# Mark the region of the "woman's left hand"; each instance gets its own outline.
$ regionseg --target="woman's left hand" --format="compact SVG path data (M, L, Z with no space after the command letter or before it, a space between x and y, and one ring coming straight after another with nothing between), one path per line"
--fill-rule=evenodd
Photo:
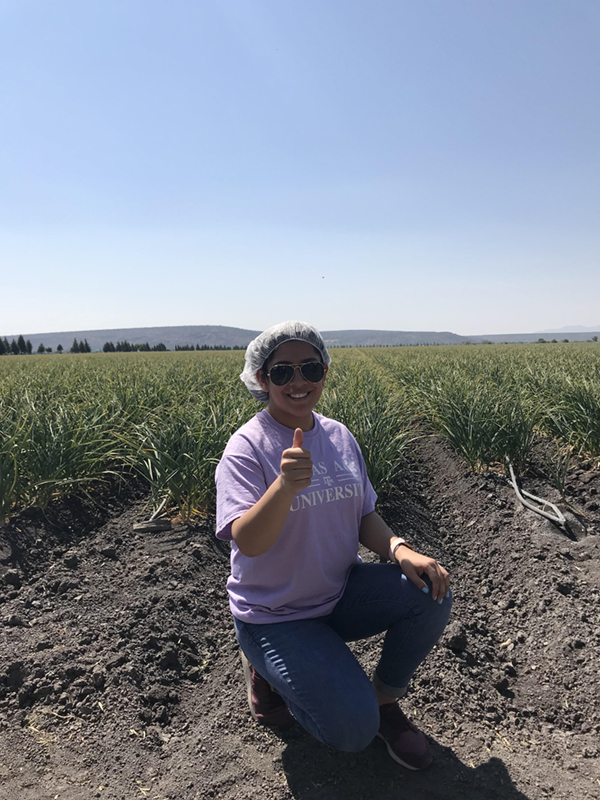
M430 578L432 585L432 599L441 604L448 593L450 584L448 572L433 558L418 553L405 546L400 545L395 552L395 559L408 579L412 581L418 588L425 592L429 592L429 588L420 576L425 574Z

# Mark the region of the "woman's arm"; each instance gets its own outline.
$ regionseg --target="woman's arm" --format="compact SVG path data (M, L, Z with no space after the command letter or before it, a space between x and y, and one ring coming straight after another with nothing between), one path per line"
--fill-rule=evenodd
M436 560L420 554L412 550L409 546L402 544L395 550L394 559L401 567L405 575L420 589L428 591L427 585L420 577L424 572L432 581L432 599L441 603L449 588L449 577L447 572ZM359 534L359 541L368 549L384 558L389 558L390 548L398 538L379 515L374 511L362 518Z
M247 511L231 524L232 537L242 554L249 557L256 557L268 551L278 539L296 494L311 484L313 468L309 450L303 449L303 431L299 428L295 430L292 447L285 450L282 454L280 473L262 497Z
M384 558L389 558L390 545L397 537L377 512L373 511L362 518L359 534L359 541L368 549ZM403 545L398 549L411 549Z

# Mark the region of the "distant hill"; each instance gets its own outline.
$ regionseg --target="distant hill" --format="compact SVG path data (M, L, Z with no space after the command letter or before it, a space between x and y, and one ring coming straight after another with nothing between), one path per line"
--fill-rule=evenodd
M600 325L595 327L589 327L578 325L568 325L558 329L554 329L541 332L544 333L572 333L576 332L585 333L591 333L595 334L600 329Z
M584 332L541 332L526 334L497 334L481 336L460 337L462 341L468 341L474 343L490 342L497 343L527 343L536 342L540 339L544 339L548 341L555 339L559 341L566 339L571 342L584 342L590 340L593 335L600 337L600 327L595 331L591 330Z
M67 352L70 348L74 338L79 341L87 339L92 351L99 351L107 341L117 342L126 340L131 343L142 344L147 342L152 346L162 342L170 350L174 350L176 346L203 344L214 346L218 345L231 347L235 345L246 347L249 342L258 335L259 331L255 331L224 326L179 326L114 329L41 333L33 334L23 334L24 338L31 340L34 352L41 343L55 350L60 343ZM9 341L16 337L6 336Z
M65 351L69 350L74 338L79 341L87 339L92 351L100 351L106 341L116 342L125 340L135 344L149 343L150 347L161 342L170 350L182 345L236 346L245 348L250 341L258 335L259 331L225 326L199 325L95 330L23 334L24 338L31 341L35 353L40 343L55 350L60 343ZM328 347L347 347L439 345L488 342L501 343L534 342L541 338L567 338L571 341L585 341L593 335L600 335L600 331L554 332L522 334L460 335L450 332L425 332L370 330L321 331ZM5 336L9 341L18 337L19 333Z
M443 344L460 344L464 338L450 332L419 332L372 330L340 330L336 331L321 331L327 346L337 347L397 346Z

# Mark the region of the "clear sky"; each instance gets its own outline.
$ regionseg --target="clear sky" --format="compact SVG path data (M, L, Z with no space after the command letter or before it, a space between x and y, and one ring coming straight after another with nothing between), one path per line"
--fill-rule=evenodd
M0 334L158 325L218 324L261 329L284 319L301 317L323 329L363 328L451 331L462 334L529 332L571 325L600 326L600 5L597 0L54 0L1 0L0 21Z

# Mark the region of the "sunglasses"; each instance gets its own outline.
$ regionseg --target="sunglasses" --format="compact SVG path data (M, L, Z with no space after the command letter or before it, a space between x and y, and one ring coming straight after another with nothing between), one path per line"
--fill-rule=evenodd
M273 384L277 386L282 386L288 383L293 379L296 368L298 368L303 378L312 383L318 383L323 377L325 372L324 365L320 362L306 362L306 363L294 365L288 364L280 364L273 366L267 375Z

